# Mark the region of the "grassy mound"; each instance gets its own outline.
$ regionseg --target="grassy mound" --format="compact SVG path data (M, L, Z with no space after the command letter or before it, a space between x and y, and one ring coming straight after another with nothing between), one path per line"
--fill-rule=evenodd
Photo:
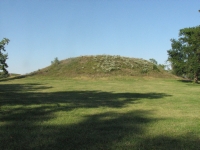
M41 76L62 77L77 77L82 76L97 77L118 76L143 76L164 77L171 77L172 75L168 73L164 70L156 65L146 60L142 59L124 57L120 56L102 55L98 55L96 56L82 56L74 58L70 58L65 60L55 62L51 65L50 66L32 73L30 74L35 75Z

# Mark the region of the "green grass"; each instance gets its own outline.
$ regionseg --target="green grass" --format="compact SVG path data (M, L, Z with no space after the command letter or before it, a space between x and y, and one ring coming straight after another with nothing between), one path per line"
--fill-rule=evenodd
M169 74L169 73L158 66L148 61L143 59L124 57L120 56L104 55L98 55L94 56L83 56L62 60L47 67L34 72L28 75L36 75L42 77L42 76L46 78L47 76L57 78L64 78L75 77L86 76L95 78L98 77L122 76L143 76L164 77L173 77L173 75Z
M14 79L6 80L0 82L0 149L46 149L50 150L61 149L104 149L121 149L126 150L133 149L147 150L158 149L178 149L176 150L185 149L200 149L200 107L199 109L200 101L199 96L200 84L193 84L189 82L185 82L172 79L138 78L133 78L129 77L123 78L112 78L90 79L89 78L60 80L28 77L30 78Z

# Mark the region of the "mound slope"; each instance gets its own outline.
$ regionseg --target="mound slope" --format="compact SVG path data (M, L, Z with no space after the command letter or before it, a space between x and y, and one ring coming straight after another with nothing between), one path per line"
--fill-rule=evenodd
M171 77L173 76L166 71L154 64L148 61L143 59L124 57L120 56L102 55L98 55L96 56L82 56L74 58L68 58L68 59L56 62L49 66L43 69L31 73L31 75L43 76L58 77L74 77L83 76L96 77L117 76L142 76L163 77Z

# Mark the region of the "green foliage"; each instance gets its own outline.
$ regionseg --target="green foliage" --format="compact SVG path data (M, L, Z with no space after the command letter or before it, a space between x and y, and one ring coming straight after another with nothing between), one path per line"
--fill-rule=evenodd
M158 66L163 69L167 68L165 67L167 66L163 64L159 64Z
M148 60L152 63L153 63L153 70L155 70L159 71L159 68L163 68L161 69L165 70L166 65L161 64L157 64L159 63L154 59L152 58Z
M143 68L141 71L142 74L148 73L148 68Z
M198 77L200 73L200 26L196 26L198 27L187 28L181 29L179 33L179 40L171 39L172 44L171 45L172 49L168 50L168 61L170 61L172 65L172 69L174 74L181 76L191 77L192 74L194 81L194 82L198 82Z
M150 59L149 60L149 61L156 65L158 64L156 60L152 58Z
M57 57L52 61L51 60L51 65L58 65L60 62Z
M8 54L4 54L3 51L5 52L6 50L5 49L5 45L9 43L10 40L6 38L4 38L0 43L0 70L1 70L0 74L0 78L4 78L9 76L7 69L6 69L8 66L6 62L6 61L8 58Z
M158 66L154 64L153 66L153 70L155 70L159 71L158 67L156 67Z

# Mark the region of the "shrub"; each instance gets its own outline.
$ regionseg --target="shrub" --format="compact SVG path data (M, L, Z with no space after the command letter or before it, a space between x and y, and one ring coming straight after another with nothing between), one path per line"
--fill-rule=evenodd
M60 62L57 57L52 61L51 60L51 65L56 65L60 63Z

